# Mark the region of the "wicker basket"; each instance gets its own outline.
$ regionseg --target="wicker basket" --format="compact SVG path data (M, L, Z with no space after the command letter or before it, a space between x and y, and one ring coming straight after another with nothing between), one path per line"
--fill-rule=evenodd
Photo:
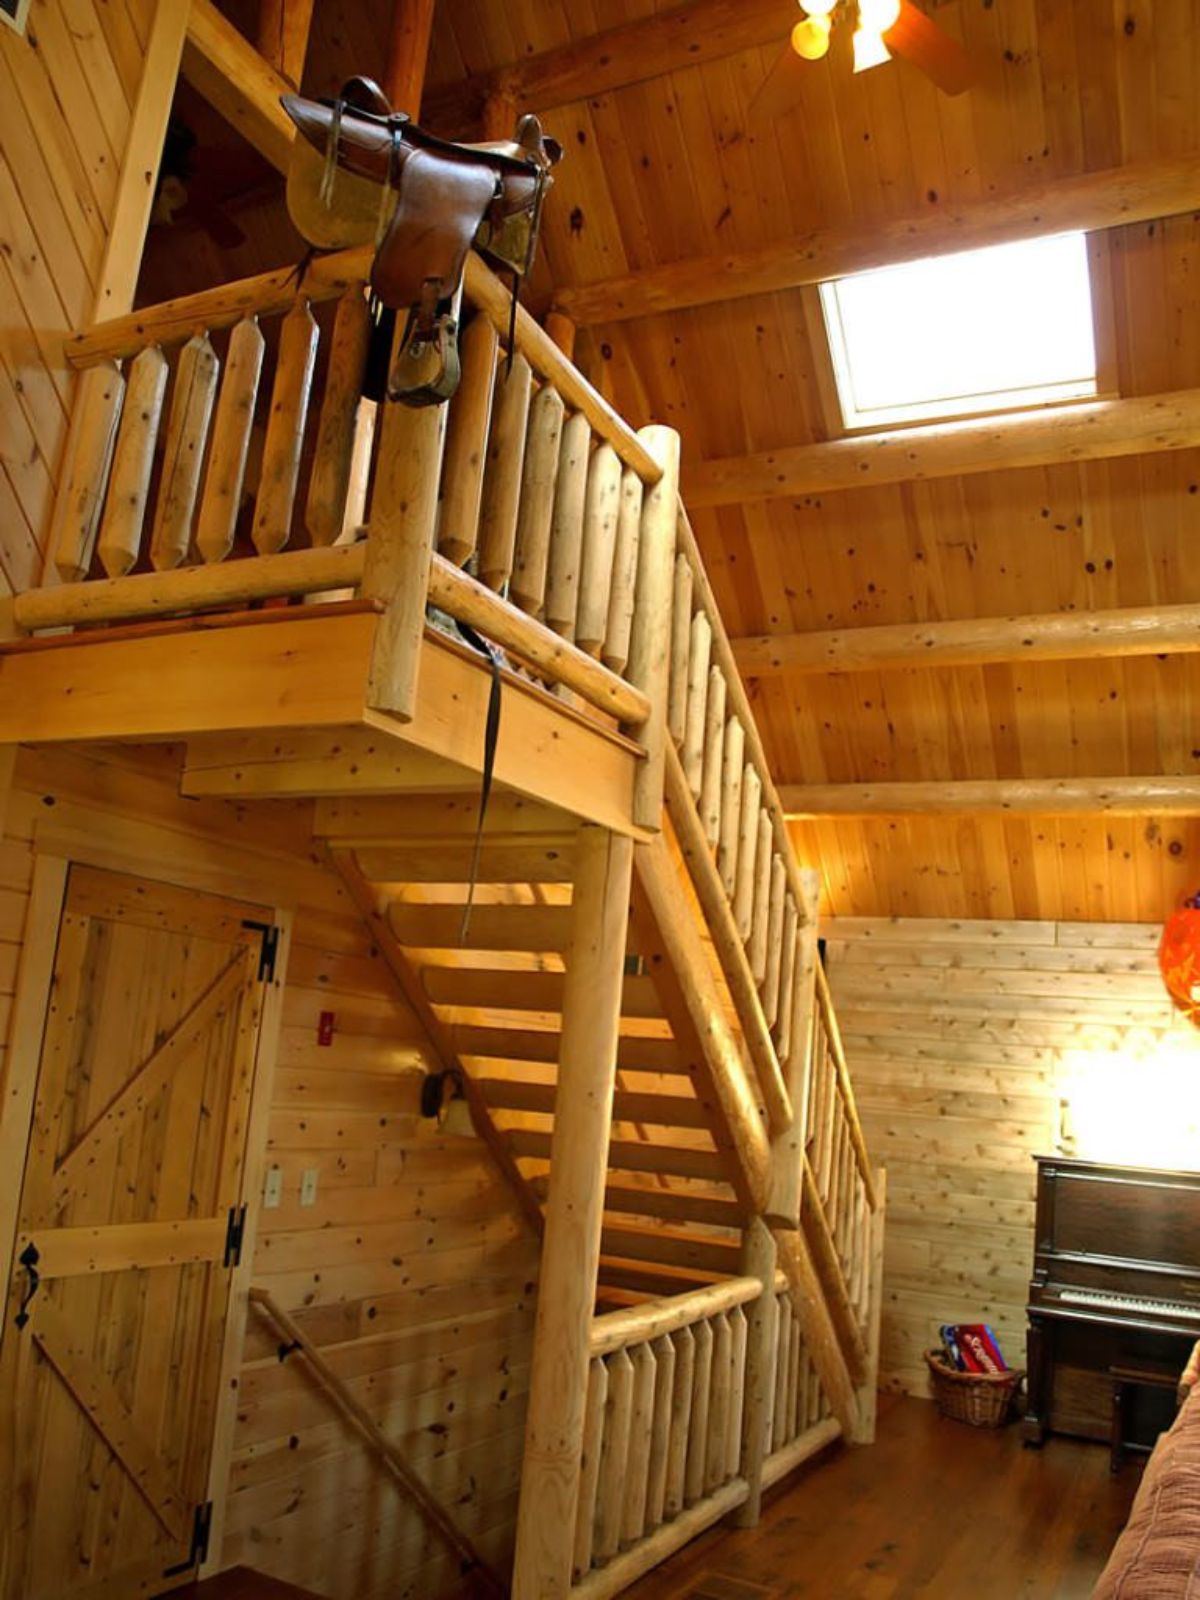
M977 1427L998 1428L1008 1420L1014 1398L1024 1378L1024 1369L1014 1369L1000 1374L978 1374L960 1371L950 1366L943 1350L926 1351L925 1357L930 1373L936 1404L942 1415Z

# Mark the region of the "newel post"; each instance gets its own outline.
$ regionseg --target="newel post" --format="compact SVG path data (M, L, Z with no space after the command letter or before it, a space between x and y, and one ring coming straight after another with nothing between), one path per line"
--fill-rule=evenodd
M633 821L637 826L658 831L661 827L664 784L676 534L678 516L680 441L677 431L657 424L639 430L638 439L664 468L659 482L647 486L643 502L639 547L635 604L626 677L648 696L651 708L648 720L634 735L647 753L635 779Z
M599 1260L632 867L632 840L589 825L580 829L575 863L570 940L566 957L554 1130L518 1518L512 1600L563 1600L571 1587L589 1372L590 1342Z

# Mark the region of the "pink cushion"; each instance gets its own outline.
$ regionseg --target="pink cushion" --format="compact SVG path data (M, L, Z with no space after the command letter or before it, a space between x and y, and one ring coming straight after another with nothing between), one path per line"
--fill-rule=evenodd
M1190 1393L1170 1430L1162 1436L1149 1461L1129 1518L1094 1591L1092 1600L1200 1600L1200 1399Z

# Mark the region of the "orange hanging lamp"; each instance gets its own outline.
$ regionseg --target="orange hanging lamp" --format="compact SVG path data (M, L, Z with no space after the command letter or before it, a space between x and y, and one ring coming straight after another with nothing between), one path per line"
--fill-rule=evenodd
M1200 893L1189 899L1166 920L1159 945L1158 960L1165 985L1175 1005L1195 1026L1200 1027Z

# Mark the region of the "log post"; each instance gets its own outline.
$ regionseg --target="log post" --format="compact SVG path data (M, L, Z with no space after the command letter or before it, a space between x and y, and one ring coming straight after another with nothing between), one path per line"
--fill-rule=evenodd
M875 1175L876 1208L867 1217L868 1271L867 1298L867 1375L858 1392L859 1426L852 1441L864 1445L875 1441L879 1367L880 1362L885 1218L886 1206L886 1171L879 1168Z
M382 86L393 107L407 113L415 122L419 115L426 71L434 9L434 0L394 0L387 60Z
M570 940L566 958L556 1111L518 1520L513 1600L560 1600L570 1591L586 1410L590 1353L589 1342L599 1258L632 866L632 841L592 826L584 826L578 835Z
M448 409L444 405L413 408L388 400L383 405L379 451L369 515L362 592L364 598L382 601L385 607L377 628L369 676L367 697L370 707L409 722L415 714L417 683Z

